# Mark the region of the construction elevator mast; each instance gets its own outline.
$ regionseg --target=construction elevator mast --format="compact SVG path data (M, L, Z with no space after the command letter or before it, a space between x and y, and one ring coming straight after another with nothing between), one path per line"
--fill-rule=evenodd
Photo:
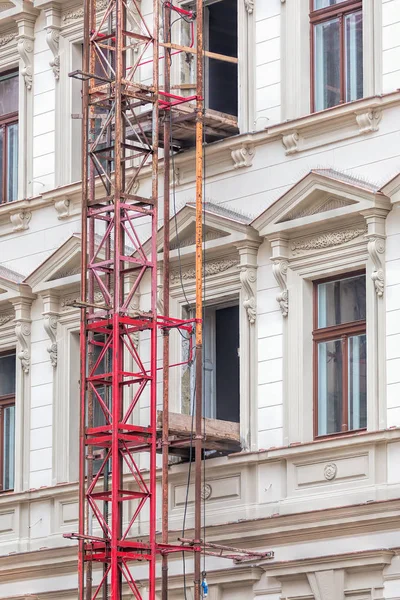
M201 553L238 560L271 557L272 553L249 552L201 541L201 519L202 457L204 446L202 411L202 276L203 96L202 92L203 52L203 0L197 0L197 14L175 7L166 0L109 0L106 6L96 0L85 0L83 69L70 75L83 81L82 268L81 291L81 350L79 533L65 535L79 540L78 600L121 600L123 586L128 588L136 600L155 600L156 558L162 557L162 600L168 598L168 554L185 551L194 554L194 600L201 600ZM184 120L195 116L196 176L196 319L184 320L169 317L169 157L174 148L172 131L174 123ZM196 372L195 428L185 439L171 440L169 428L169 331L179 329L189 342L189 360L194 360ZM182 540L180 545L170 546L168 536L168 456L174 446L179 449L193 447L195 463L195 499L194 538ZM184 97L170 93L170 57L181 52L197 54L196 95ZM159 193L159 146L164 150L164 316L157 315L157 212ZM190 20L193 36L192 47L180 47L171 42L171 10ZM156 541L156 451L162 452L162 540ZM163 378L163 415L162 436L157 437L157 373ZM136 306L136 294L144 280L148 290L146 306ZM148 426L136 425L140 401L148 410ZM157 366L157 332L163 333L163 367ZM139 182L143 169L151 185L142 192ZM172 111L183 104L187 106L186 115L174 116ZM139 565L140 586L133 574L133 565ZM163 20L164 42L159 41L161 15ZM196 333L196 353L192 352L193 327ZM160 84L160 64L164 66L162 90ZM196 50L193 24L196 18ZM236 60L214 54L220 60ZM137 344L140 335L145 343Z
M164 573L167 565L166 553L181 550L168 545L168 512L163 518L163 544L156 544L157 370L157 332L161 328L167 341L169 328L180 328L190 337L194 323L157 316L157 217L159 168L160 112L187 100L159 90L160 55L159 50L160 0L152 0L152 16L144 18L139 0L110 0L105 8L94 0L85 0L83 69L70 75L83 80L83 171L81 317L80 480L79 534L72 535L79 539L79 599L122 599L122 584L127 585L137 600L143 598L130 568L134 561L148 564L148 573L140 578L149 582L144 596L155 599L156 557L162 553ZM132 425L132 415L143 397L149 404L149 426ZM164 470L168 468L168 389L164 386L165 420L163 438ZM145 278L150 289L148 306L140 310L134 304L135 295ZM151 170L151 190L138 195L138 183L142 169ZM141 357L137 341L141 332L148 337L150 349L148 358ZM199 154L202 150L201 122L202 116L202 97L197 97ZM148 542L135 541L144 518L148 525ZM196 555L196 598L200 597L199 549L192 545ZM169 72L170 48L165 47L166 77ZM150 249L142 244L144 232L151 237ZM133 484L128 489L124 482L124 473L131 477ZM168 500L168 481L163 481L164 499ZM168 343L165 342L164 360L168 363ZM169 191L165 215L169 220ZM201 203L201 175L197 194ZM165 178L169 189L169 168ZM202 239L200 218L199 245ZM170 130L165 126L164 133L169 136ZM196 460L200 465L201 449ZM200 320L196 331L202 330ZM202 13L202 2L198 1Z

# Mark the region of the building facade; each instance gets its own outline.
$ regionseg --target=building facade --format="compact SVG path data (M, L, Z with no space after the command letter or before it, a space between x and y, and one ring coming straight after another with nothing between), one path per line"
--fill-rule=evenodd
M218 134L211 126L205 150L205 415L239 424L241 450L205 460L204 506L207 540L242 547L274 550L275 559L238 564L213 558L206 565L210 600L400 600L399 516L400 490L400 0L205 0L206 39L210 50L238 57L237 66L207 63L205 93L207 109L225 114L229 127ZM62 535L77 530L79 371L79 311L72 303L79 295L81 241L80 236L81 84L67 74L82 67L83 5L75 1L11 0L0 4L0 519L0 599L76 599L77 547ZM171 315L178 317L192 314L194 295L194 151L189 147L174 156L171 183ZM189 533L193 524L193 499L187 491L188 463L175 461L170 468L170 539L179 537L184 520ZM193 388L191 367L171 371L171 409L189 414ZM170 559L170 599L192 598L192 563L179 557ZM173 85L190 93L194 64L187 55L173 59ZM171 363L180 362L186 350L181 338L171 336ZM187 45L191 34L186 21L173 24L180 42ZM150 296L144 282L135 301L145 310ZM146 425L148 406L144 400L132 418ZM137 570L142 595L146 597L145 571ZM138 188L149 189L151 177L144 172ZM137 342L145 356L150 341L143 335ZM140 537L147 533L145 516L134 533ZM150 18L150 0L141 0L141 11ZM190 9L191 1L175 0Z

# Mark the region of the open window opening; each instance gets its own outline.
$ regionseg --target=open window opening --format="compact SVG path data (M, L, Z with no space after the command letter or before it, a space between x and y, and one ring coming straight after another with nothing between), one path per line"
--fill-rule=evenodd
M238 11L237 0L204 0L204 46L205 50L234 58L238 58ZM204 63L205 107L229 115L237 117L238 113L238 64L230 63L206 57ZM182 55L181 83L180 87L190 94L194 92L195 70L195 55ZM192 44L190 25L182 20L182 44L188 46ZM183 7L190 10L195 10L194 1L181 3Z

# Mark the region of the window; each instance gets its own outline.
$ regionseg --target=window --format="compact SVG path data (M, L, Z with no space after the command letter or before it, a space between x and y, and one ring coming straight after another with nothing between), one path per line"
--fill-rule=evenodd
M204 378L204 416L206 417L228 421L239 422L240 413L239 402L240 398L239 387L239 307L235 305L224 308L212 307L206 308L204 320L203 358Z
M363 96L363 29L362 0L310 0L311 4L310 20L311 24L312 56L313 71L312 84L312 110L319 111L335 106L341 103L357 100Z
M93 393L93 427L100 427L106 425L107 421L104 412L96 395L96 392L111 412L111 386L104 384L104 381L94 381L92 386L96 389ZM105 345L105 336L96 333L93 337L93 367L94 367ZM94 373L94 375L103 375L110 371L111 367L111 351L107 350ZM94 448L93 453L94 457L93 468L94 475L98 472L102 464L104 457L101 450ZM89 390L91 389L89 385Z
M238 13L237 0L206 0L204 14L204 46L207 51L238 58ZM238 65L206 57L204 73L205 101L206 107L233 116L238 116ZM194 82L195 66L195 55L183 55L181 72L183 89L187 88L188 84ZM187 22L182 21L182 44L187 46L193 44L191 29ZM195 4L191 2L181 4L186 9L195 9ZM194 88L189 88L189 94L194 93Z
M0 354L0 458L0 491L12 490L14 486L14 466L15 444L15 394L16 372L16 357L14 352Z
M0 179L0 204L3 203L11 202L17 199L18 189L18 117L18 71L14 71L0 75Z
M314 427L316 436L321 436L367 428L366 369L366 287L365 274L355 274L338 279L330 279L314 283L314 329L313 333L314 347Z

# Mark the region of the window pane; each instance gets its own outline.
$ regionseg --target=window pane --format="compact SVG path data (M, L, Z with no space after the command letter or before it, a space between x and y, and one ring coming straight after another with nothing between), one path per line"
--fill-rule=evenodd
M346 0L314 0L314 10L318 10L324 8L325 8L339 4L342 2L348 1Z
M18 73L14 73L0 77L0 116L16 112L18 112Z
M333 19L316 25L315 24L314 31L315 40L314 49L315 56L314 63L315 108L316 112L339 104L340 100L340 32L339 19Z
M18 171L18 124L16 123L8 126L7 153L7 200L10 202L17 199Z
M361 275L335 281L324 283L318 285L318 327L321 328L332 326L354 321L365 320L366 316L366 302L365 275Z
M0 396L15 395L15 389L16 373L15 369L16 365L15 355L13 352L12 354L0 356Z
M327 342L318 343L318 435L325 435L341 431L342 419L342 372L343 368L342 359L342 343L340 339Z
M15 406L9 406L4 409L4 422L3 455L3 490L13 489L14 485L14 459L15 437Z
M346 101L352 101L363 97L363 30L362 11L345 16L345 41L346 87Z
M366 384L366 334L357 336L350 337L348 341L349 345L348 369L349 373L349 389L348 393L349 401L349 429L353 430L366 428L367 424Z

